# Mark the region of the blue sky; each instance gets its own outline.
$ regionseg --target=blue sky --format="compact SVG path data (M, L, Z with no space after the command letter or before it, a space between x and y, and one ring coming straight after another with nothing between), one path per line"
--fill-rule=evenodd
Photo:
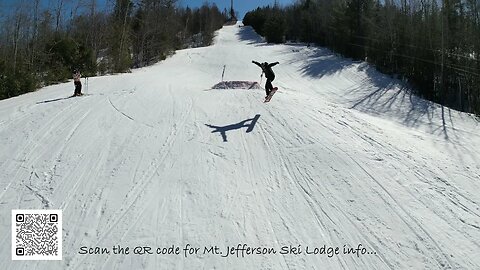
M258 7L274 4L274 0L234 0L234 7L238 14L240 19L244 17L245 13ZM230 4L230 0L211 0L207 1L203 0L178 0L178 4L182 6L197 7L201 6L204 2L215 3L222 12L224 8L228 8L226 9L229 10ZM8 10L8 7L12 7L12 6L21 2L27 3L31 5L33 2L33 0L0 0L0 9ZM46 7L50 6L54 7L59 0L41 0L42 6ZM105 7L107 3L113 4L114 0L96 0L100 7ZM291 4L295 2L295 0L277 0L280 5L287 5ZM68 2L74 5L78 3L78 0L64 0L64 2Z
M269 5L273 6L275 0L234 0L234 7L238 14L241 19L245 14L245 13L258 7ZM193 6L201 6L206 0L179 0L179 3L186 7L186 5ZM207 2L214 3L222 10L226 7L229 11L230 4L230 0L213 0ZM295 2L295 0L278 0L279 5L287 5L291 4Z

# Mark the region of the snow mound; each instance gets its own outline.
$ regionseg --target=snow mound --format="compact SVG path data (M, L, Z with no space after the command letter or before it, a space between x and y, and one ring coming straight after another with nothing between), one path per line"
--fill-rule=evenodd
M253 89L262 89L262 88L257 82L251 81L224 81L219 83L218 83L211 88L214 89L244 89L248 90Z

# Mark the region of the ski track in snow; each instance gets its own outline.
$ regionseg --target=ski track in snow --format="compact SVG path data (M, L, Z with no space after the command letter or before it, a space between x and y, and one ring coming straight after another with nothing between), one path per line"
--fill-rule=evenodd
M480 227L480 150L479 122L471 116L414 97L402 83L377 72L367 64L344 59L323 48L310 48L301 44L267 45L249 28L236 25L220 29L211 47L181 50L163 62L125 74L89 78L89 96L66 98L74 89L71 83L50 86L34 92L0 102L0 230L0 257L8 269L479 269ZM222 248L239 244L280 248L285 245L354 247L361 244L376 255L339 255L329 258L325 255L255 255L242 258L222 258L214 255L182 256L153 255L149 256L78 255L79 247L145 246L160 247L188 244L200 247L217 245ZM11 209L63 209L63 261L11 261L10 238ZM224 65L226 81L258 81L263 88L266 78L260 82L260 71L250 60L280 62L274 69L279 90L270 103L263 104L263 89L205 91L220 82Z

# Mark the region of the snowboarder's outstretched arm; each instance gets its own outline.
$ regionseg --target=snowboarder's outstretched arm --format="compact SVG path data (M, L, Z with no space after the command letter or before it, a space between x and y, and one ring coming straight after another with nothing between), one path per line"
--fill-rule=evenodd
M272 63L267 66L272 67L280 63L278 62L274 62L276 63Z
M259 63L255 61L252 61L252 63L253 63L260 67L261 69L262 67L263 66Z

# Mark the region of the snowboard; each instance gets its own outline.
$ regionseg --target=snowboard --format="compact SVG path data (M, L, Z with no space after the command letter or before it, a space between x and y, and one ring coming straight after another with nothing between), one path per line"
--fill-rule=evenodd
M92 94L83 94L83 93L79 95L75 95L75 94L71 96L69 96L69 98L80 97L85 96L89 96Z
M37 102L36 104L43 104L47 103L54 102L62 100L66 100L72 98L80 97L85 96L89 96L92 94L83 94L81 95L77 95L79 96L74 95L61 98L59 98L47 100Z
M264 103L265 103L269 102L272 98L274 94L275 94L278 89L277 87L274 87L268 96L265 98Z

